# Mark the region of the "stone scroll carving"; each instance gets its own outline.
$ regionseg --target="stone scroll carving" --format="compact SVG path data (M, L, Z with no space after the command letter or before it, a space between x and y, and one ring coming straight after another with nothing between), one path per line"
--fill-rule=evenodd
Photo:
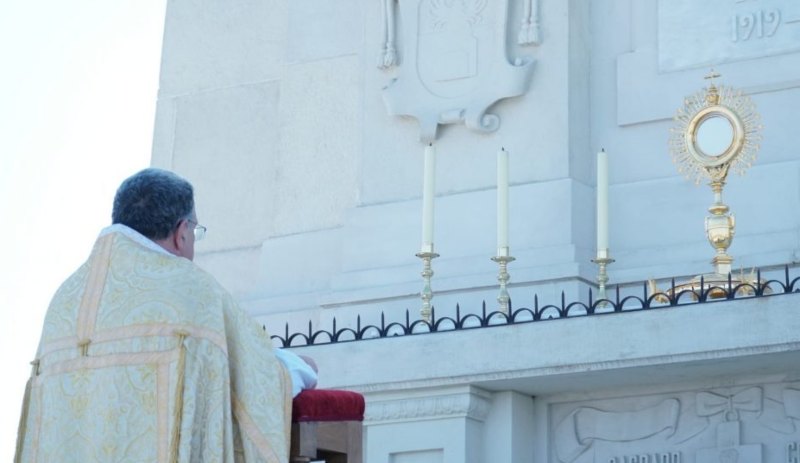
M563 410L553 432L553 451L557 462L564 463L761 463L765 461L777 461L773 455L784 455L787 459L779 460L785 463L800 463L800 391L798 384L774 383L767 384L682 392L648 399L633 397L625 400L597 401L556 407ZM636 409L629 406L638 402L640 406Z
M680 409L680 402L675 399L667 399L654 406L630 412L620 412L606 411L588 407L578 407L559 424L556 434L556 450L560 462L571 463L592 446L594 441L628 442L647 438L663 432L669 435L674 433L677 426Z
M384 0L382 49L379 56L378 67L384 69L396 68L396 75L382 91L389 115L415 117L420 123L420 140L427 142L436 140L438 125L463 123L470 129L483 133L496 131L500 125L500 116L487 113L488 108L501 99L522 95L527 91L535 62L531 59L516 58L511 64L506 48L506 38L508 34L508 0ZM517 39L522 44L538 43L540 36L538 22L538 0L525 0L522 23ZM402 42L402 57L398 52L397 38ZM394 30L398 24L402 26L401 32Z

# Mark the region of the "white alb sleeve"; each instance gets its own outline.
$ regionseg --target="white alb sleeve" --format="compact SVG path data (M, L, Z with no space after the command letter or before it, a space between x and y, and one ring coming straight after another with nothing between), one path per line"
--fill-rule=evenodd
M292 380L292 396L295 397L304 389L313 389L317 386L318 375L308 363L296 354L288 350L275 348L275 353L278 359L283 363L290 375Z

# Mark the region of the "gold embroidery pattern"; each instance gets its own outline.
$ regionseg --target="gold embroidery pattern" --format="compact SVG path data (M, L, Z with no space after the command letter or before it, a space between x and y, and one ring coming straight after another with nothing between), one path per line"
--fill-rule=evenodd
M100 238L96 244L90 259L90 271L88 281L84 291L78 316L78 335L82 342L89 339L93 330L94 322L105 285L107 273L110 265L110 258L115 235L109 234Z
M212 277L184 259L171 258L145 249L123 235L113 234L99 239L87 265L80 268L57 292L47 314L34 372L20 422L17 461L73 461L83 463L113 461L177 461L184 452L197 462L234 462L234 435L241 435L245 461L287 462L289 416L285 413L291 402L283 371L259 325L250 319Z

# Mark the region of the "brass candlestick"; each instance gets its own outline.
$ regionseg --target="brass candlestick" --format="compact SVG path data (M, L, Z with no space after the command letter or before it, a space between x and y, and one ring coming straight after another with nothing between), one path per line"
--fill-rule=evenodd
M510 296L507 289L507 285L510 278L507 268L508 263L513 262L515 258L509 255L509 251L507 247L502 249L498 249L498 255L491 258L491 260L497 263L499 267L499 270L497 279L499 283L499 291L497 299L499 306L498 310L508 316L510 307Z
M597 300L607 300L607 294L606 287L609 280L607 272L607 266L615 261L614 259L609 257L608 250L603 251L598 251L598 257L590 261L598 265L598 273L597 277L598 287L598 293ZM609 303L606 301L600 302L600 307L606 307Z
M431 301L433 297L433 293L431 287L431 279L434 274L431 263L432 259L439 257L439 254L433 252L433 248L431 245L429 250L423 251L416 254L417 257L423 260L423 270L421 274L424 283L423 288L420 294L422 301L422 307L420 311L421 318L429 324L431 320L431 310L432 306Z

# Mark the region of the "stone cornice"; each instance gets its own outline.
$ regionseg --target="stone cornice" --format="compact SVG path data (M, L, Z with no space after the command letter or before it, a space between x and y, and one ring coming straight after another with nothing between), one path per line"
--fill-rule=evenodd
M365 422L372 424L447 418L467 418L479 421L485 420L491 405L491 394L478 388L470 387L460 388L429 389L412 391L402 396L394 394L368 394L365 416Z

